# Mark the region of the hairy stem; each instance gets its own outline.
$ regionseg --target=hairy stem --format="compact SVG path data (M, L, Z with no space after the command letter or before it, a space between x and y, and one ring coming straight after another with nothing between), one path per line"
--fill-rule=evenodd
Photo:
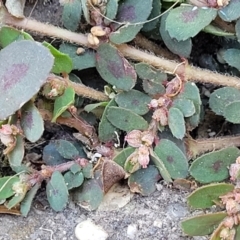
M47 24L41 23L37 21L25 18L20 20L11 16L6 11L1 21L3 25L4 24L31 31L39 33L45 35L58 38L87 47L89 47L88 41L86 36L80 33L76 33ZM147 63L168 73L175 73L181 75L183 74L183 68L178 67L179 63L155 56L145 52L137 49L126 44L116 45L118 49L124 56L134 60ZM216 85L220 85L234 87L240 89L240 79L236 77L228 76L202 69L191 66L187 66L184 70L184 74L188 80L196 82L211 83Z
M233 146L239 147L240 145L240 136L229 136L216 138L202 139L193 140L189 135L185 140L185 143L187 147L188 157L189 159L196 158L196 156L201 155L201 154L217 150L228 147Z

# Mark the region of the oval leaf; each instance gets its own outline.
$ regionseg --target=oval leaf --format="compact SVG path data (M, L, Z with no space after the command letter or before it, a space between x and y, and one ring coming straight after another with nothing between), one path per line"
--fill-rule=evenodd
M101 120L99 124L98 133L100 141L105 142L109 141L115 138L116 136L115 131L118 129L114 126L113 126L107 118L107 112L110 106L116 106L116 103L114 99L112 99L108 104L105 109L102 116Z
M31 208L32 202L38 190L41 186L41 185L42 184L38 183L34 185L27 193L25 197L21 203L20 209L22 216L26 217L28 214Z
M188 99L177 99L173 101L173 107L179 109L182 113L185 116L183 117L188 117L192 116L195 112L195 107L192 101Z
M79 55L78 56L77 51L78 47L71 44L65 43L64 43L60 45L60 49L59 50L63 53L67 54L72 60L73 65L73 69L81 70L89 68L94 67L96 66L95 53L93 50L89 49L85 49L83 53Z
M216 202L216 201L220 201L219 196L225 195L226 194L234 189L234 185L230 184L222 183L218 183L216 184L211 184L204 186L198 188L188 196L187 201L188 199L188 205L192 208L198 209L199 208L209 208L217 203Z
M229 172L228 167L229 169L230 164L235 163L237 157L239 156L240 152L238 148L234 147L230 147L228 148L206 154L196 159L192 164L189 170L192 177L194 177L198 182L203 183L220 182L229 177Z
M209 102L210 107L215 113L219 115L223 115L225 111L226 106L233 102L238 101L240 101L240 92L238 89L231 87L224 87L219 89L218 89L213 92L210 97Z
M146 114L149 110L147 103L148 104L150 103L151 99L149 96L139 91L132 89L131 91L119 93L115 98L116 103L120 106L119 107L125 108L131 110L135 113L141 115L142 115Z
M30 101L24 105L21 111L21 126L23 130L24 134L25 137L31 142L35 142L40 139L43 133L44 129L44 123L41 115L38 110L35 106L32 101Z
M240 10L239 12L240 4L240 0L231 0L228 5L218 11L218 14L224 21L229 22L234 21L232 20L237 20L240 16Z
M225 107L224 114L223 114L227 121L234 123L240 123L240 101L235 101L237 102L233 102L229 104Z
M68 29L72 31L76 31L80 22L82 10L81 5L81 1L79 0L76 0L72 1L65 1L64 3L62 15L62 19L64 26Z
M89 179L91 180L84 181L83 185L75 190L74 189L73 197L74 201L78 203L79 205L85 209L89 210L89 211L97 209L101 202L102 202L104 194L103 195L103 191L96 180L97 179Z
M113 85L120 89L127 91L131 89L135 86L137 76L135 71L134 69L130 64L120 53L116 48L109 44L105 43L100 45L101 46L97 49L96 58L96 67L99 73L104 80L112 85Z
M69 190L73 188L79 187L83 182L84 181L84 177L82 172L77 172L79 173L74 174L70 171L69 171L64 174L64 178L66 185L68 189Z
M12 188L13 184L20 181L19 178L19 177L8 176L6 177L0 178L0 200L3 200L8 198L14 195L15 193Z
M21 166L22 161L24 156L25 149L23 137L21 135L17 135L16 139L17 139L16 145L12 151L8 154L8 159L11 166L12 168Z
M182 57L186 57L187 58L190 56L192 48L192 43L191 38L189 38L184 41L179 41L174 38L171 38L167 30L166 29L166 19L168 15L168 12L161 17L160 32L162 39L164 43L170 51Z
M148 196L153 193L156 189L156 183L159 181L160 177L159 173L156 167L151 165L148 166L148 167L144 169L140 169L137 171L131 174L129 178L128 179L128 184L132 193L133 192L139 193L144 196Z
M58 152L59 152L61 156L67 159L74 159L77 155L78 157L79 153L75 146L71 143L69 141L63 140L56 140L55 143L56 148Z
M47 184L46 188L47 198L50 205L55 211L61 211L66 207L68 200L68 190L65 183L64 179L61 173L57 171L55 171L52 175L51 179Z
M128 23L137 23L146 21L151 12L152 8L152 0L145 0L144 2L137 0L126 0L123 2L121 2L118 8L118 13L116 19L116 21L127 24L119 28L118 29L119 25L116 25L115 28L117 31L110 34L110 41L116 44L120 44L123 43L128 42L134 39L134 38L143 26L143 24L133 25L128 25Z
M202 236L206 235L211 234L214 230L222 221L227 215L227 213L223 212L217 212L219 213L202 214L204 215L195 216L187 219L181 222L181 226L185 234L189 235L190 236Z
M148 123L140 116L129 110L123 108L117 107L109 107L108 111L107 112L107 119L116 127L124 131L128 132L134 130L146 130L148 126Z
M2 120L6 118L12 114L17 110L25 103L33 97L39 90L41 86L45 83L49 73L53 65L53 57L47 48L35 42L31 41L24 40L15 42L9 45L0 52L0 102L2 107L0 113L0 119Z
M240 63L239 59L240 53L240 49L228 48L227 50L223 50L222 56L223 58L229 65L234 67L238 69L239 71L240 69Z
M168 121L169 127L172 133L176 138L181 139L184 137L186 130L184 118L183 114L178 108L172 107L169 109L168 116Z
M186 157L183 153L176 145L176 144L169 140L165 139L161 139L154 149L154 152L163 163L169 173L173 179L181 178L185 178L188 174L188 162Z
M181 6L171 10L166 20L166 30L168 31L171 38L175 38L178 41L183 41L198 34L203 28L210 24L212 20L216 17L217 13L217 9L211 8L203 8L192 6L188 5L190 6Z

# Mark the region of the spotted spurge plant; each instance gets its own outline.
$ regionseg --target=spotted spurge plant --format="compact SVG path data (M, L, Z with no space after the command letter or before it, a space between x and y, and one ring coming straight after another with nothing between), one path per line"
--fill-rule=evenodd
M200 184L211 184L199 188L188 197L189 205L194 208L205 208L216 204L225 208L227 212L206 215L183 221L182 225L185 233L189 235L209 234L214 230L213 239L234 239L239 233L239 195L237 186L222 182L229 178L229 166L231 177L235 160L239 157L240 136L223 136L218 138L194 139L192 131L203 122L207 104L203 104L197 82L223 86L210 92L208 101L211 111L234 124L240 123L239 61L240 17L240 0L222 1L198 1L192 0L187 3L178 1L170 6L168 1L150 0L143 1L133 0L88 0L61 1L63 29L13 14L7 0L5 5L0 0L0 101L1 107L0 118L1 122L0 137L2 144L6 146L3 153L12 172L2 173L0 180L0 199L3 206L3 212L27 215L34 197L42 182L46 181L46 193L50 206L56 211L60 211L66 207L69 195L84 208L92 210L98 207L104 196L117 181L126 178L131 191L147 196L155 191L155 183L162 179L169 184L191 177ZM192 39L201 31L215 35L216 39L221 38L221 48L217 54L220 68L235 72L237 76L214 72L192 66L190 60L192 49ZM40 156L30 155L25 152L28 143L38 143L44 133L47 124L55 126L60 124L71 128L71 134L56 138L44 145ZM100 82L104 85L103 89L97 90L90 86L84 86L77 73L95 67ZM31 37L30 32L61 39L61 46L54 46L47 42L37 42ZM41 165L37 164L35 158L40 159ZM165 48L161 49L160 44L165 44ZM201 202L196 196L201 196ZM239 179L234 175L233 180Z

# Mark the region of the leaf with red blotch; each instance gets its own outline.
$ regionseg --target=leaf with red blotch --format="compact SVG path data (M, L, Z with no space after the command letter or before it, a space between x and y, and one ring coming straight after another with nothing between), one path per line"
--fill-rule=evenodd
M195 6L181 6L174 9L170 11L170 12L166 19L166 29L168 32L171 38L175 38L178 41L182 41L186 40L191 37L193 37L197 34L205 27L210 24L212 20L216 17L217 13L217 9L211 8L199 8Z
M1 108L0 115L0 119L3 120L11 115L20 108L38 92L41 86L45 83L49 73L52 68L54 60L49 50L40 44L32 41L23 40L15 42L9 45L0 51L0 102Z
M133 66L125 59L115 47L110 44L106 43L104 43L97 49L96 60L96 67L99 73L104 80L110 84L115 86L120 89L127 91L131 89L135 86L137 77L137 75L135 71Z

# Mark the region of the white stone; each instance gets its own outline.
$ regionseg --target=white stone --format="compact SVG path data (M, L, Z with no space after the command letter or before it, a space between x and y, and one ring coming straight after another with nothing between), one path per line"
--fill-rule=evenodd
M77 225L75 229L75 235L78 240L106 240L108 237L108 235L104 229L100 226L96 225L89 219L87 220L82 222Z
M160 219L156 219L153 224L154 227L162 228L163 226L163 224L161 220Z
M132 239L136 239L137 231L137 225L136 224L132 224L128 226L127 230L127 234L128 238Z

